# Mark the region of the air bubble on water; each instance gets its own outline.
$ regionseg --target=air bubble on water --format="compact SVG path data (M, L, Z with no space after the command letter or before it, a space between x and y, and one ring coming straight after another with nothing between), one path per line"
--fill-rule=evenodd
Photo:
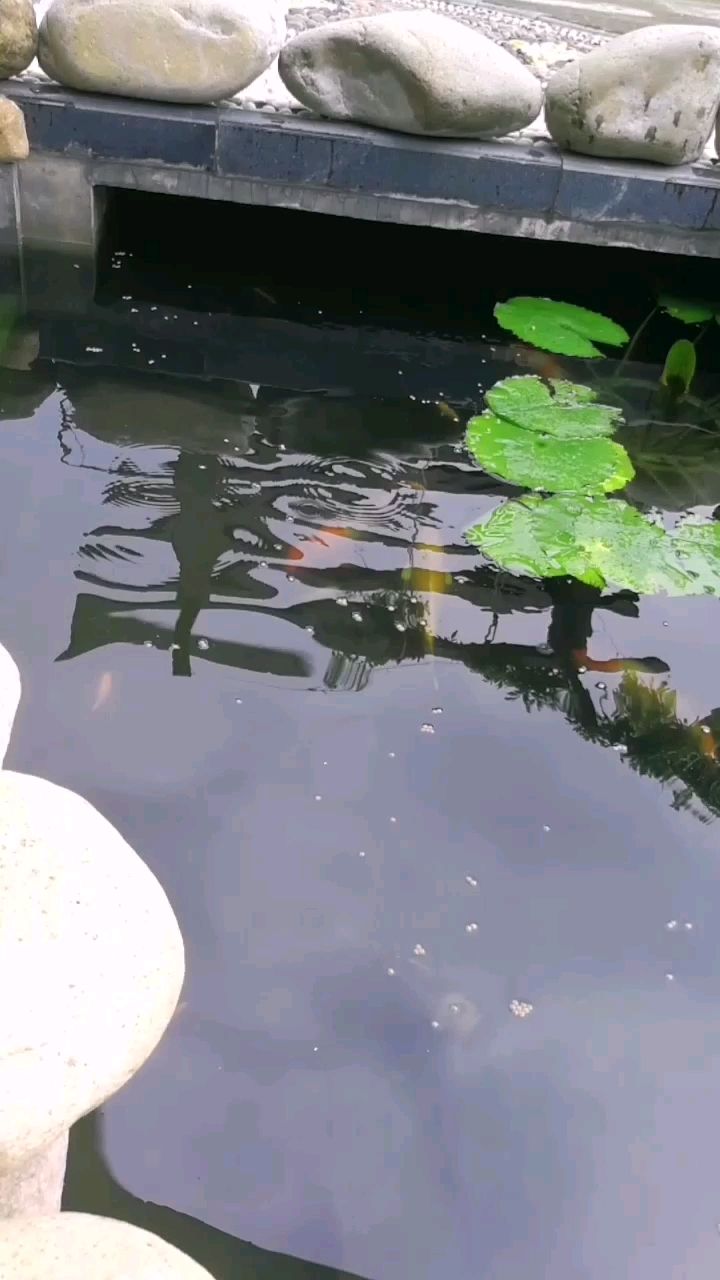
M686 931L692 931L694 926L692 922L688 921L684 922L684 927Z
M702 732L706 734L710 734L711 730L709 726L702 724L701 727Z
M443 708L440 706L436 706L431 709L433 715L439 715L443 714Z
M319 1051L319 1046L315 1045L314 1047L313 1045L313 1052L316 1053Z
M129 309L131 313L138 313L138 308L134 307L133 307Z
M209 646L209 642L206 638L202 638L198 640L198 648L203 651L208 650Z
M287 574L285 579L289 582L294 582L295 580L295 576L291 574Z
M406 628L405 624L397 620L394 624L396 630L400 632L405 632Z
M387 972L388 976L395 976L396 970L392 967L388 967Z
M362 850L358 851L358 855L361 859L366 857L366 851Z
M261 492L262 487L259 482L252 482L249 487L249 491L256 494Z
M478 923L473 921L466 924L465 927L465 932L468 934L473 934L477 932L479 928Z
M612 746L614 751L620 754L626 754L628 750L627 746L622 743L617 743Z
M389 818L390 823L395 824L397 823L397 817L395 816L390 816L390 820Z
M391 603L387 605L387 611L393 613L391 612L395 612L396 608L395 604Z
M607 683L600 681L596 683L596 688L601 691L607 691Z
M144 647L154 647L153 642L149 640L145 640L143 643Z
M469 874L465 876L466 883L471 887L475 888L478 884L478 879Z
M396 757L396 753L394 751L390 751L389 753L388 751L388 758L394 759Z
M123 301L131 301L132 299L132 295L123 295L122 298Z
M577 670L579 674L585 674L587 671L587 667L583 665L579 665L581 666L578 666Z
M86 346L85 351L92 353L103 353L103 347L92 346Z
M235 701L236 705L242 705L242 701L244 701L240 698L236 698Z
M315 801L321 801L322 799L322 795L316 793L314 797Z
M665 620L665 621L662 622L662 626L664 627L668 627L669 626L669 622Z
M675 931L678 927L678 919L672 919L666 922L666 929L669 931Z
M359 623L363 621L362 613L358 611L353 611L351 616L354 621Z
M666 972L665 977L668 982L674 982L675 978L674 974L670 972Z
M434 726L428 723L423 723L421 726L421 732L424 734L434 734L435 732Z
M456 1015L460 1012L460 1004L453 1002L449 1006L450 1012Z
M551 829L549 825L545 824L543 824L542 829L544 833L549 833Z
M456 582L461 585L465 585L469 582L469 578L464 575L457 575Z
M347 597L341 596L336 598L336 604L341 607L348 607L348 601Z
M533 1009L532 1003L514 999L510 1001L509 1008L510 1012L516 1017L521 1018L526 1018L532 1013Z
M417 957L424 957L427 953L425 948L422 944L418 943L413 947L413 954Z
M179 651L180 647L179 643L174 642L170 644L169 648L170 652Z
M313 625L310 624L305 626L305 630L308 634L313 635L315 634L315 629Z
M432 1029L436 1030L440 1028L440 1024L438 1020L433 1020L432 1019L431 1024Z
M206 470L207 468L207 464L198 464L198 469L201 470ZM235 533L239 532L236 529Z

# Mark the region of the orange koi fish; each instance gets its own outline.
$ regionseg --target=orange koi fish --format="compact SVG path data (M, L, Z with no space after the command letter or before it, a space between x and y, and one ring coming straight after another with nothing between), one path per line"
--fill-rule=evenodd
M534 373L547 380L568 380L568 373L560 361L553 354L522 344L511 344L510 349L511 358L515 364Z
M105 671L101 676L97 686L95 698L91 708L93 712L99 710L110 698L113 691L113 676L111 672Z

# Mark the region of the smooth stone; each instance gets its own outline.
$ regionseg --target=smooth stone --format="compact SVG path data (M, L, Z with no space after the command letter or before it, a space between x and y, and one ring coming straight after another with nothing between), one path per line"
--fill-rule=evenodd
M183 943L175 916L160 883L112 825L84 799L43 779L3 770L0 774L0 971L6 977L0 986L0 1185L5 1187L9 1200L0 1206L0 1218L13 1210L12 1175L29 1185L34 1170L42 1177L51 1145L60 1141L71 1125L124 1085L154 1050L175 1010L184 977Z
M158 1236L120 1221L97 1216L69 1212L60 1214L22 1218L0 1222L0 1275L3 1280L212 1280L211 1273Z
M5 97L0 97L0 162L12 162L26 159L29 154L29 146L24 116L22 110L16 103Z
M514 57L485 36L441 14L428 11L389 12L366 18L346 19L303 32L284 46L279 59L279 73L288 90L306 107L321 115L417 134L491 139L524 128L538 116L542 103L542 89L538 80Z
M720 105L720 30L701 26L661 25L644 27L621 36L554 73L547 85L545 119L551 136L559 147L591 156L652 161L670 166L693 162L700 157L709 137Z
M211 103L232 96L253 82L274 60L285 36L285 4L276 0L155 0L55 0L41 22L37 60L48 76L73 89L158 100L191 103Z
M5 79L18 74L27 68L33 60L37 51L38 33L35 11L32 0L2 0L0 7L0 79Z

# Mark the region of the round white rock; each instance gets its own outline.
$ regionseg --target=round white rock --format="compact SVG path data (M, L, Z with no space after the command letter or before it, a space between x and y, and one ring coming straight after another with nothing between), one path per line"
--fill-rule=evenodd
M213 1280L208 1271L159 1237L119 1221L76 1213L59 1214L0 1222L0 1275L3 1280Z
M38 61L48 76L73 89L149 99L190 103L210 103L233 96L263 73L277 55L285 36L285 3L278 0L54 0L40 26Z
M494 139L528 126L538 115L543 101L541 84L517 59L487 37L443 15L428 11L407 11L341 20L303 32L284 46L279 59L279 73L288 90L305 106L322 115L416 134Z
M174 913L157 879L110 823L82 798L43 779L0 770L0 1136L0 1218L23 1210L23 1195L32 1209L43 1196L32 1197L32 1169L42 1178L71 1125L122 1086L133 1075L158 1043L176 1007L184 976L183 943Z
M548 82L544 117L552 138L562 148L592 156L644 160L670 165L691 163L699 158L711 133L720 104L720 29L707 27L664 24L642 28L623 35L556 72Z

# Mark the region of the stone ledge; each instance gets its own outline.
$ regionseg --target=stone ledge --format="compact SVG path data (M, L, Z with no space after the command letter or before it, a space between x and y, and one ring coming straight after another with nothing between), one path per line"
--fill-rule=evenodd
M489 143L411 137L297 115L244 110L231 104L196 108L72 93L52 84L27 78L0 85L24 110L32 152L86 162L90 185L131 186L205 198L308 209L338 215L496 233L640 248L720 258L720 175L708 161L676 169L629 162L596 161L561 153L548 141L517 138Z

